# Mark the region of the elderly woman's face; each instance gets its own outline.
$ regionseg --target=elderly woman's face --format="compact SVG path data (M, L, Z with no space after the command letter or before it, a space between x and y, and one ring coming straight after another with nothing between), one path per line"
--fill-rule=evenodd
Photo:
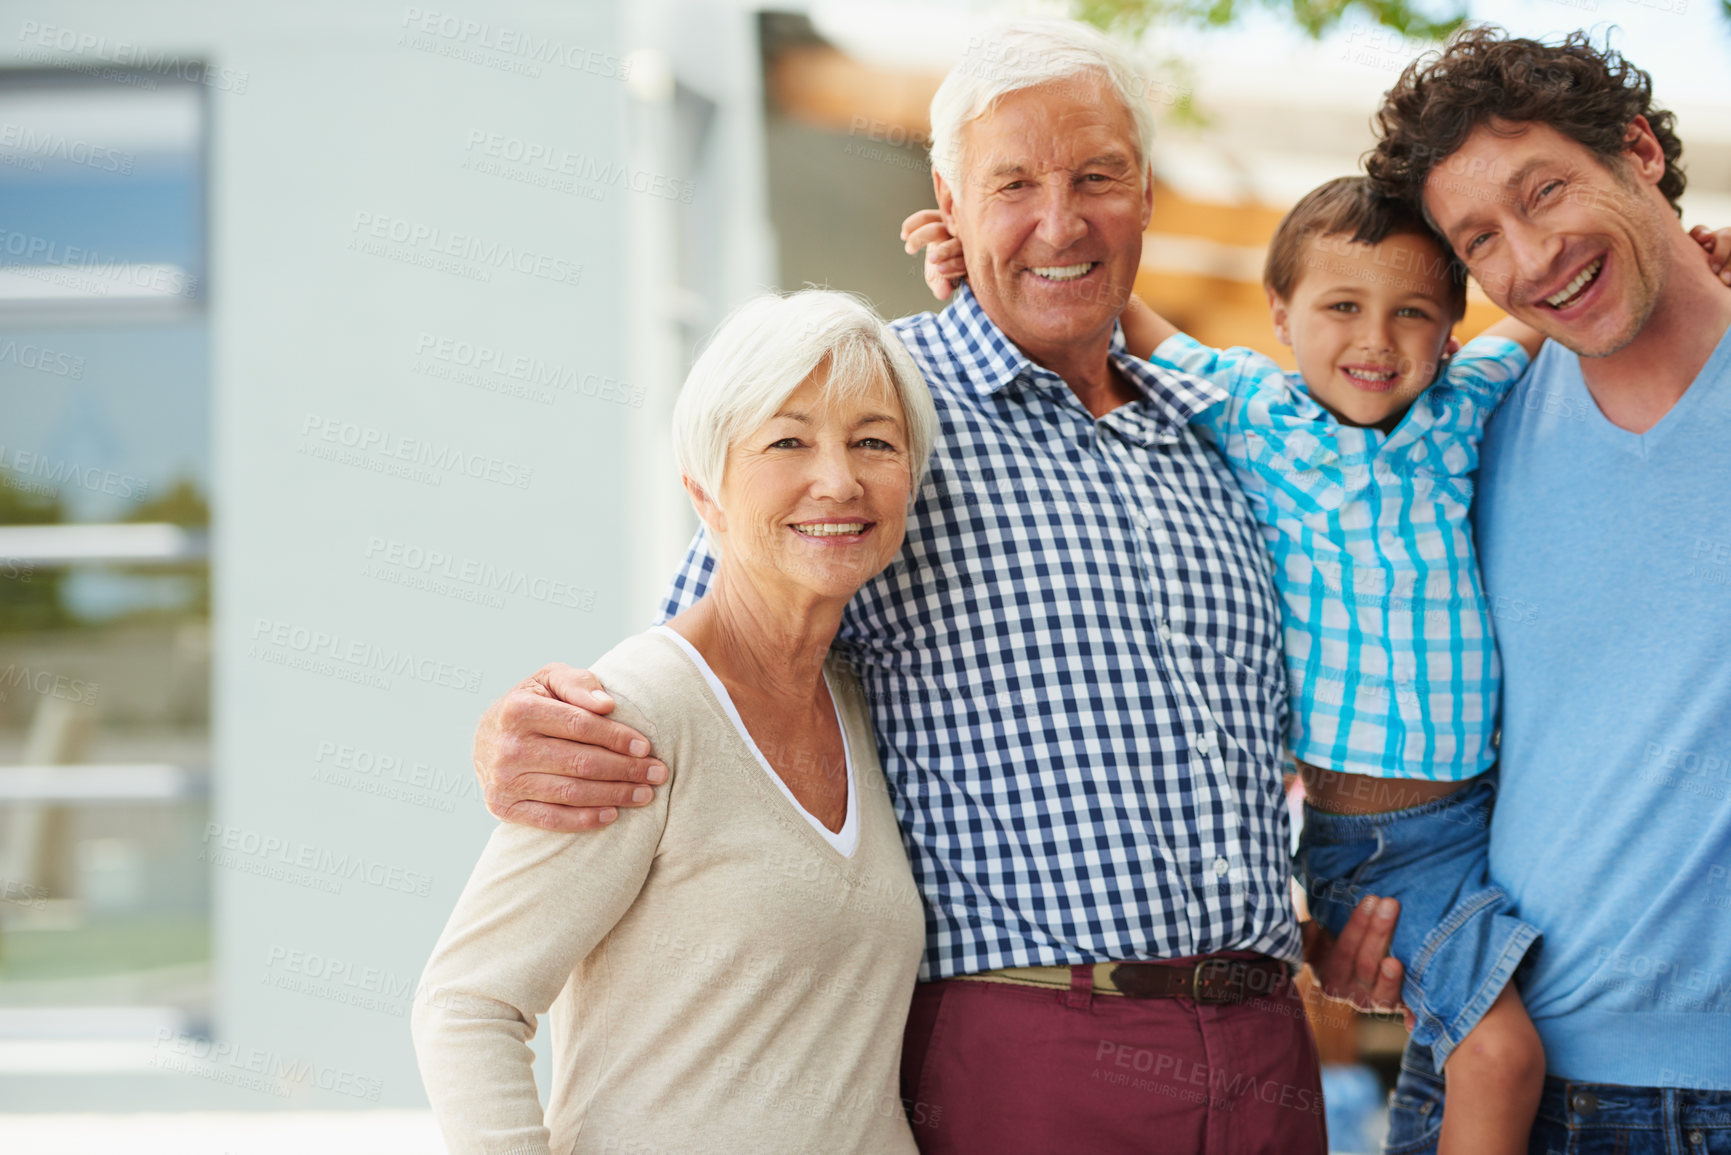
M714 528L720 529L722 558L748 571L759 585L846 599L887 566L902 546L911 488L910 455L904 414L890 382L881 373L866 392L852 399L837 399L825 387L828 366L822 366L780 405L768 422L730 446Z

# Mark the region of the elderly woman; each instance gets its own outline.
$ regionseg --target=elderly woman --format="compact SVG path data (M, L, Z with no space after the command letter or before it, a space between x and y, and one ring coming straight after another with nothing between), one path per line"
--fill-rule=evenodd
M896 556L935 432L937 416L923 380L900 342L865 305L840 292L810 291L749 301L723 324L690 374L673 415L684 485L718 548L718 572L709 594L667 625L627 639L594 665L617 703L614 717L648 735L671 775L650 807L622 810L607 840L502 824L493 834L427 966L412 1020L418 1060L440 1126L452 1152L914 1152L896 1085L901 1036L924 939L923 914L883 781L866 707L853 675L828 653L846 602ZM543 1120L526 1043L549 1008L555 1032L551 1103Z

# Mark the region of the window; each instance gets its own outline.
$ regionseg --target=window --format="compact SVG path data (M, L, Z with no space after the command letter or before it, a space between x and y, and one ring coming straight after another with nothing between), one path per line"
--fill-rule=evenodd
M113 1038L198 1027L210 1013L209 884L198 850L208 816L210 403L205 275L206 89L181 77L107 67L97 72L22 69L0 74L0 413L0 834L0 1049L25 1036Z

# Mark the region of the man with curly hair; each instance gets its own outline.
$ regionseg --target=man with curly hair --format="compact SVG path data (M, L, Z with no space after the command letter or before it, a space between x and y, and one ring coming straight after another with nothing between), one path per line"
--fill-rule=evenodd
M1504 675L1498 799L1490 846L1492 873L1545 938L1519 986L1545 1048L1549 1074L1530 1148L1536 1151L1731 1150L1731 662L1731 301L1678 216L1685 179L1673 114L1653 106L1650 76L1580 32L1553 46L1477 27L1406 69L1378 114L1380 142L1366 164L1373 181L1421 209L1497 305L1552 338L1492 421L1483 443L1475 521L1484 582L1495 611ZM1409 1052L1396 1093L1396 1119L1410 1124L1389 1149L1425 1150L1444 1086L1419 1053Z

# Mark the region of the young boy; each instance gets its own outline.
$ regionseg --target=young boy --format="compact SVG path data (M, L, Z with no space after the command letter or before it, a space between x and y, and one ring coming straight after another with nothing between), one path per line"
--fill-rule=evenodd
M1361 895L1394 896L1403 904L1392 952L1406 965L1405 999L1415 1018L1413 1041L1428 1048L1448 1087L1442 1123L1403 1101L1393 1104L1389 1150L1461 1153L1525 1152L1545 1073L1542 1047L1510 980L1540 936L1488 877L1487 854L1500 671L1489 608L1481 587L1468 518L1478 446L1486 421L1543 341L1536 331L1508 319L1455 353L1450 331L1466 310L1464 272L1424 222L1406 207L1375 195L1362 178L1342 178L1312 191L1285 217L1271 244L1264 278L1278 340L1294 349L1298 374L1251 350L1205 348L1133 298L1121 318L1128 351L1213 382L1226 397L1194 419L1222 450L1263 527L1281 600L1292 709L1290 739L1308 799L1297 869L1319 921L1338 934ZM909 252L928 243L928 281L965 276L960 250L934 213L924 211L903 224Z

